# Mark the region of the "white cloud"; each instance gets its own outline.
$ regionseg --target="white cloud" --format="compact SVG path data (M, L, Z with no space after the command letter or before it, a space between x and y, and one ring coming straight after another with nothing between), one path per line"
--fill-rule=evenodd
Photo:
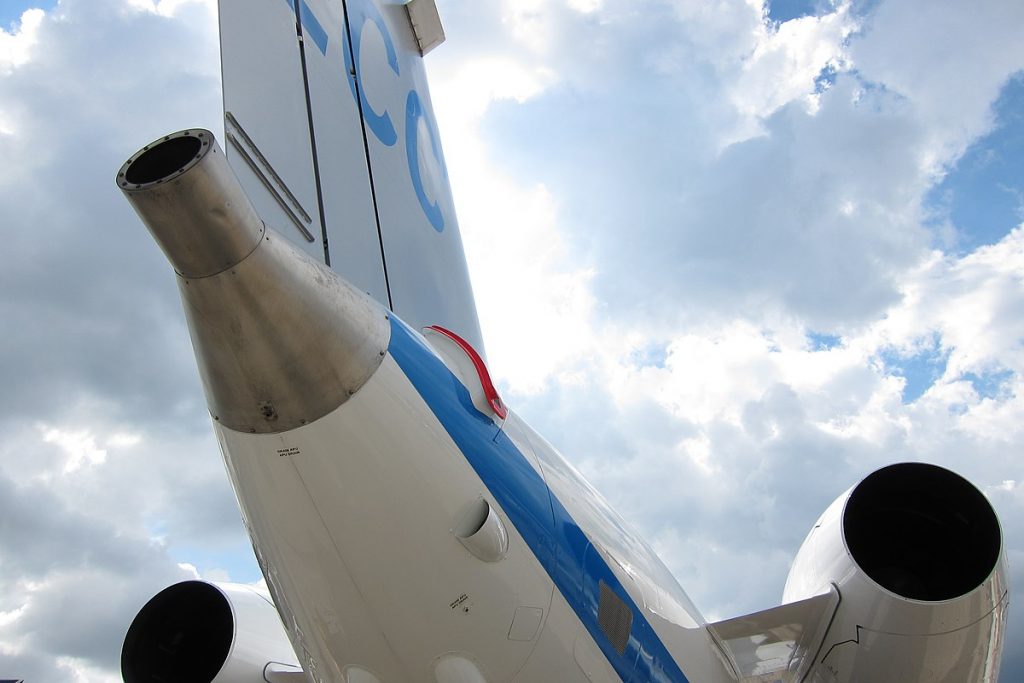
M1024 490L1021 486L1024 229L968 255L943 254L923 222L922 199L941 174L992 123L989 109L1003 81L1022 66L1019 10L1014 3L881 3L865 17L854 3L774 27L757 1L463 3L440 3L449 41L428 58L437 113L492 365L513 405L564 450L629 519L637 520L709 616L726 617L776 602L792 555L814 518L839 493L876 466L903 459L926 459L961 471L985 490L1002 516L1010 557L1024 567ZM140 143L187 124L218 127L217 59L212 1L63 0L57 17L31 12L17 34L0 33L0 158L0 228L9 260L0 275L5 438L0 453L0 553L0 640L21 677L40 681L114 676L119 635L146 597L179 576L238 577L230 553L251 559L208 424L176 293L162 258L113 189L111 173ZM909 404L893 364L928 351L945 359L932 387ZM807 106L819 72L836 68L835 83ZM1008 657L1019 651L1021 620L1012 615ZM819 332L838 337L827 349L810 341ZM1004 666L1004 679L1024 666L1019 658Z
M182 8L188 5L198 5L204 8L212 16L216 16L216 0L125 0L127 6L168 18L172 18L178 15Z
M603 8L604 4L604 0L566 0L569 7L577 11L585 14L589 14L597 12Z
M819 16L808 16L778 24L762 21L755 34L755 42L752 53L742 60L740 71L730 87L732 100L739 111L749 118L747 126L756 129L758 120L770 115L786 104L813 96L817 88L816 81L824 70L841 71L849 68L849 58L846 53L846 43L852 33L858 29L858 23L851 14L849 3L842 3L831 13ZM819 102L815 99L812 110L817 108Z
M187 574L192 579L196 579L201 578L198 569L192 564L184 562L177 563L178 568Z
M906 98L929 140L919 159L922 168L936 175L992 124L990 106L1009 76L1021 69L1024 62L1024 47L1019 39L1020 28L1024 23L1024 4L995 0L967 3L946 0L922 4L908 0L893 0L880 4L868 20L863 39L851 46L852 59L867 81L878 84Z
M638 367L626 357L603 356L576 370L589 380L574 400L577 387L557 380L549 396L521 397L524 411L554 435L557 445L583 459L580 469L631 518L639 519L690 591L717 616L769 606L772 585L780 586L788 569L787 544L792 554L815 517L834 496L876 467L892 462L921 459L954 468L990 492L1020 492L1012 479L1024 433L1024 403L1020 399L1020 313L1024 305L1023 266L1017 262L1022 237L1019 229L997 244L961 258L943 258L908 274L908 295L880 315L877 323L845 338L834 348L812 350L801 328L766 330L744 322L672 336L663 367ZM902 399L904 381L874 359L893 344L912 344L925 334L950 350L949 369L926 394L908 405ZM966 368L1013 368L1009 388L996 398L980 395L958 375ZM707 567L759 564L769 552L770 577L760 574L757 589L737 596L732 580L745 586L746 571L710 580ZM683 430L651 429L651 411L661 409ZM591 328L594 349L615 344L608 330ZM1007 311L1003 316L965 314L970 310ZM994 499L1005 519L1013 507ZM582 405L603 405L598 416ZM695 548L702 548L700 562L691 557ZM1011 549L1021 543L1008 533ZM643 482L660 481L654 490Z
M475 110L472 138L480 154L449 158L452 170L467 163L475 175L501 169L501 195L516 198L492 214L457 195L471 264L519 258L506 243L508 206L531 227L523 242L544 268L525 260L522 292L490 290L488 268L473 269L479 300L496 310L544 311L573 273L571 306L554 316L573 323L553 336L562 352L530 346L530 338L481 311L493 364L511 390L510 400L646 531L695 597L715 617L769 606L778 598L791 556L816 517L835 496L873 469L895 461L921 459L942 464L1002 493L1022 443L1020 392L1020 235L1016 231L994 246L960 257L935 250L921 203L939 176L992 122L984 116L1006 78L1024 63L1012 50L993 62L942 44L969 74L984 71L984 87L969 87L954 113L936 113L943 104L880 76L881 53L916 19L885 4L865 18L843 3L825 14L772 27L756 4L672 3L678 25L665 21L661 3L648 3L628 14L606 6L599 22L573 24L552 7L531 10L531 23L560 26L580 60L558 50L559 40L540 41L518 59L523 69L541 68L556 77L524 99ZM893 353L911 356L933 346L949 359L929 391L905 404L906 379L883 360ZM969 43L1022 26L987 9L966 22ZM935 8L913 41L937 41L968 7ZM980 393L963 374L1008 371L998 395ZM897 69L929 69L930 52L910 46ZM820 349L807 340L813 331L838 335L840 343ZM832 86L815 94L815 79L825 67L835 71ZM528 198L531 188L554 199L540 213ZM1001 515L1013 515L1014 505L996 497ZM515 115L526 119L521 128L501 125ZM657 22L674 30L663 40Z
M33 8L24 11L15 30L11 33L0 26L0 74L6 72L25 63L30 59L33 48L37 42L39 28L45 17L43 10Z
M950 353L942 381L953 382L970 372L982 374L1003 369L1019 374L1024 372L1024 350L1019 342L1024 336L1024 288L1020 282L1024 269L1024 229L1018 227L997 244L982 247L960 259L936 254L908 276L904 285L904 305L893 309L876 327L874 342L879 345L885 343L910 351L935 335L939 336L942 347Z
M99 465L106 461L108 451L97 447L95 437L87 431L70 432L51 427L45 427L41 429L43 442L57 444L66 453L67 459L63 469L64 475L73 472L84 465Z
M553 40L550 24L545 21L545 4L543 0L519 0L514 2L506 2L503 8L503 16L504 22L512 34L520 43L529 47L536 52L545 52Z
M549 69L531 66L507 56L482 57L449 69L432 68L434 97L456 200L481 321L487 335L490 362L517 390L536 391L554 368L585 346L585 319L591 305L586 285L592 274L587 268L564 268L565 253L556 227L556 201L542 184L523 188L512 181L493 158L479 131L481 120L495 103L510 102L521 104L541 94L558 79ZM463 173L462 169L476 169L471 173Z

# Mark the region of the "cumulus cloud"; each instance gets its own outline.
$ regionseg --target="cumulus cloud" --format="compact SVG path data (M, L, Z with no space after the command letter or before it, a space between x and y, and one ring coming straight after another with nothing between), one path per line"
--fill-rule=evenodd
M0 69L7 73L29 60L32 49L37 41L37 35L39 27L46 14L40 9L26 9L22 15L14 32L0 31ZM11 131L7 131L9 135Z
M626 517L641 527L709 618L722 618L776 604L798 544L823 508L861 476L894 460L925 460L952 467L977 482L999 511L1017 586L1024 577L1024 479L1021 475L1024 228L1002 225L1003 238L970 253L950 254L927 223L926 195L972 144L996 125L990 110L1006 80L1024 68L1019 36L1024 20L1014 3L831 3L814 14L778 24L758 2L568 0L488 3L440 1L449 42L428 57L435 105L492 366L508 400L577 465ZM171 272L114 187L111 174L139 144L185 125L220 129L216 20L209 0L63 0L54 9L27 11L0 41L0 231L8 258L0 272L0 367L6 388L0 402L0 661L28 681L115 680L119 642L135 609L165 584L193 574L253 582L257 576L212 437ZM1024 622L1012 613L1003 681L1021 677ZM907 391L921 363L932 371L916 391Z
M755 3L651 3L603 6L595 18L554 3L522 11L519 65L554 76L526 98L493 100L475 116L473 168L500 169L507 193L548 193L554 200L543 214L523 213L551 231L531 230L537 259L526 287L494 289L485 283L491 268L473 272L483 313L558 310L558 321L530 332L548 345L529 370L494 360L515 405L646 532L709 616L724 617L774 604L794 553L815 518L833 498L876 467L907 459L943 464L968 476L987 492L1003 518L1011 558L1020 554L1015 528L1019 504L1021 302L1021 230L1004 224L1002 241L969 254L944 253L947 237L929 228L926 195L969 147L995 125L990 110L1004 85L1024 64L1012 34L1024 24L1014 8L991 2L977 11L955 3L834 5L815 16L774 24ZM462 214L467 244L488 232L493 216ZM934 376L911 393L913 365L935 358ZM1005 681L1023 664L1008 644ZM1011 614L1010 643L1019 641L1024 624ZM437 68L434 79L447 83L454 71Z
M743 322L674 336L655 363L635 354L609 353L574 371L588 379L582 385L554 377L546 391L519 397L520 408L576 460L586 475L649 533L684 584L715 617L770 606L785 578L792 555L818 513L839 493L872 470L891 462L921 460L952 467L986 490L1006 521L1020 504L1016 477L1024 418L1019 382L1020 316L960 315L967 300L999 298L997 309L1017 309L1024 301L1019 279L1009 283L1000 276L1021 253L1020 229L987 252L944 261L908 275L907 288L916 292L890 307L875 325L828 348L814 348L802 327L765 329ZM933 334L949 347L948 369L917 401L904 402L904 379L880 358L892 346L908 347ZM972 385L993 366L1008 370L995 390L980 391ZM1006 530L1011 555L1019 553L1012 529L1017 522L1010 520ZM986 338L991 352L975 350L972 339ZM614 331L597 329L593 334L606 340ZM901 326L908 316L917 319L912 329ZM750 566L760 567L756 577L750 577Z
M17 484L6 476L0 476L0 503L4 523L0 527L0 596L0 646L6 671L15 671L28 679L52 681L70 679L81 665L104 671L109 680L118 663L118 650L112 640L125 631L133 613L161 586L186 578L160 545L120 522L116 516L92 515L70 509L65 501L72 496L38 484Z
M539 181L574 214L559 230L571 250L598 258L593 285L599 297L620 312L652 318L718 313L800 318L822 330L865 324L899 298L898 275L927 257L933 237L922 225L924 192L986 126L984 114L1015 67L1014 47L998 60L956 52L964 78L984 69L986 87L967 88L962 129L936 120L936 99L882 79L871 46L910 20L887 10L859 17L844 3L823 14L774 25L748 3L650 4L629 12L618 6L602 11L600 22L555 4L525 12L532 27L555 27L572 40L536 40L555 28L539 28L521 41L521 65L555 74L547 88L519 102L495 102L483 131L496 165ZM953 5L928 13L946 17L949 26L968 25L971 41L1020 23L994 12L975 14ZM898 61L928 69L928 51ZM545 158L544 168L524 170L525 158ZM642 278L633 271L637 263L646 263ZM800 55L799 61L766 55Z
M927 170L939 173L973 141L991 126L991 105L1009 76L1020 70L1024 57L1024 47L1017 38L1019 28L1024 22L1024 6L991 0L966 5L952 2L930 3L926 6L904 0L881 3L868 18L863 38L851 45L851 58L864 78L904 97L928 138L928 145L919 160Z
M29 10L0 39L0 230L8 263L0 276L0 314L4 317L0 365L5 387L0 421L5 437L0 452L0 652L3 673L37 681L117 681L120 641L135 612L156 590L190 575L179 567L186 544L204 571L230 566L244 579L252 561L227 561L212 548L244 549L242 528L213 443L171 273L153 280L144 274L167 270L164 261L115 190L112 173L140 143L175 128L198 123L216 127L220 121L215 16L210 2L125 3L113 0L97 2L64 1L49 11Z

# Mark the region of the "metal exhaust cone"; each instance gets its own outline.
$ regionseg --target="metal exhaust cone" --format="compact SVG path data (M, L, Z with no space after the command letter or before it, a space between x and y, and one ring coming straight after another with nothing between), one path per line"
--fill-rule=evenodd
M143 148L125 163L117 174L118 184L175 269L187 321L211 414L221 425L240 432L271 433L286 431L312 422L339 407L365 383L380 364L387 348L390 332L385 309L321 263L290 245L286 239L264 225L242 188L210 130L192 129L168 135Z

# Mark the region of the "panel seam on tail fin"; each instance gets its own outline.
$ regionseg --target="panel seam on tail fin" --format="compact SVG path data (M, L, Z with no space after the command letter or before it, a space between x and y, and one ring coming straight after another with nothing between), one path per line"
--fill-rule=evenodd
M280 190L306 223L311 223L312 219L301 203L251 137L234 114L230 111L225 111L225 118L231 128L225 132L233 137L237 134L247 149L241 151L252 154L262 167L261 174L269 175L278 186L274 191Z
M380 251L382 269L388 302L388 308L393 311L394 305L389 277L381 223L368 138L362 103L362 98L357 94L362 90L362 85L354 71L347 74L355 83L357 95L355 100L359 117L372 204ZM342 7L344 15L344 28L346 35L347 49L353 65L357 64L356 57L354 53L350 17L347 0L342 0Z
M315 242L315 237L305 226L313 221L294 195L242 127L232 113L228 110L225 114L225 138L259 180L306 241L311 243Z
M294 6L297 39L303 83L303 88L306 108L315 186L325 265L331 266L328 236L326 226L325 213L316 140L305 52L304 37L301 16L301 1L295 1Z

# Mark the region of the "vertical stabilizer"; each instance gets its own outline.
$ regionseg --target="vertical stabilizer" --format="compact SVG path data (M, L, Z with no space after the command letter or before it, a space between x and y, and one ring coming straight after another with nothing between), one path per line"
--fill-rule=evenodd
M415 0L413 6L390 0L220 0L220 14L227 156L261 216L308 253L320 259L417 328L435 324L451 329L482 351L483 345L421 55L444 39L432 0Z

